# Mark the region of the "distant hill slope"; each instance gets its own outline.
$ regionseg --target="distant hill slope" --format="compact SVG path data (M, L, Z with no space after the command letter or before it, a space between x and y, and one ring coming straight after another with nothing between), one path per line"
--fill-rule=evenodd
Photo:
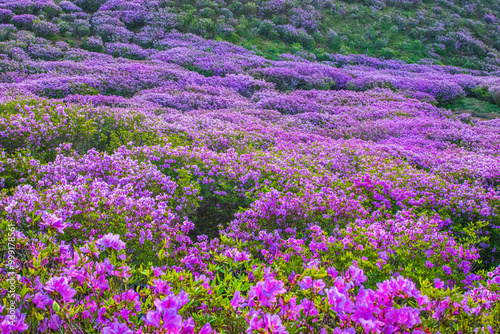
M141 0L128 1L124 0L90 0L56 1L57 6L51 1L17 1L5 0L0 2L0 21L35 30L40 36L56 34L62 38L73 39L77 44L80 39L96 34L105 41L128 42L133 39L143 47L154 47L154 39L174 29L184 33L193 33L205 38L226 40L255 50L266 57L273 59L283 53L295 53L306 55L312 52L321 60L329 59L324 53L361 54L389 59L396 58L412 63L424 60L439 64L452 65L474 69L499 70L500 39L497 19L500 15L500 2L496 0L481 1L477 0L435 1L407 0L357 0L345 1L323 0L261 0L255 1L161 0L157 1ZM43 13L42 23L32 24L33 17L12 17L21 14L26 15Z

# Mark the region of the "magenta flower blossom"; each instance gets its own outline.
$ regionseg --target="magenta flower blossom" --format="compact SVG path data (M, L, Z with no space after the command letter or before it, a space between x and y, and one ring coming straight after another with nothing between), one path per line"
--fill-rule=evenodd
M302 290L307 290L311 288L313 284L313 281L311 277L309 276L307 276L303 278L298 284Z
M145 321L147 325L151 325L154 327L164 329L169 332L176 333L182 329L183 325L183 321L182 316L178 315L176 309L168 309L163 311L148 311L146 315L146 319Z
M321 262L317 259L313 259L311 260L306 264L306 268L308 269L312 268L316 268L320 263Z
M317 316L319 313L317 309L315 308L314 303L306 298L302 300L300 306L302 310L304 315L309 316Z
M279 316L274 314L274 315L266 313L262 314L258 312L254 312L250 315L252 316L249 322L249 327L246 332L250 334L254 331L260 331L265 333L274 334L288 334L288 332L283 325Z
M211 323L207 323L208 324L204 324L206 325L202 327L198 333L199 334L215 334L215 332L212 328L210 324Z
M97 240L96 244L101 246L104 248L110 248L119 251L125 248L125 242L121 241L119 235L113 235L115 234L108 233L101 238Z
M443 271L448 275L451 275L452 273L451 269L448 265L444 265L443 267Z
M183 291L181 291L176 297L174 293L168 292L166 297L165 298L161 300L157 299L155 300L154 304L159 311L163 311L169 309L174 309L175 311L179 311L182 307L184 305L189 301L189 294L188 294Z
M5 333L7 334L13 332L19 331L20 332L26 331L29 327L29 325L25 323L26 314L22 313L17 309L16 309L13 315L14 316L7 315L0 324L0 327L1 333Z
M356 334L356 330L354 328L350 328L342 329L337 327L333 330L333 334Z
M412 328L412 327L421 323L421 320L419 316L420 310L411 307L405 306L399 309L393 308L386 312L385 318L393 323L392 324L396 324L400 326L405 326L408 328Z
M317 279L319 280L314 280L313 284L313 288L312 286L314 292L319 294L321 295L325 294L322 292L326 285L324 281L321 279Z
M500 32L493 1L462 1L461 14L442 15L451 9L425 5L430 17L419 7L420 0L365 1L363 13L382 9L394 19L394 6L408 9L416 15L401 15L393 22L400 33L413 40L413 31L436 37L422 40L430 60L408 62L326 52L319 58L309 50L316 44L350 46L350 36L320 22L331 15L349 17L357 8L332 1L216 1L216 10L194 5L196 17L185 33L187 22L174 1L120 0L5 0L0 2L0 83L0 189L4 233L11 244L2 261L0 275L10 303L0 306L0 332L65 332L86 327L106 333L215 334L234 322L255 334L290 332L332 334L379 333L423 334L422 323L454 330L450 324L464 322L464 332L494 332L493 318L500 305L500 266L485 277L479 269L500 263L498 232L500 228L500 119L484 120L447 109L465 97L485 99L500 106L500 59L496 40ZM306 49L267 60L256 50L198 36L230 36L241 24L242 13L250 15L254 32L289 44L297 42ZM477 233L491 240L472 245L452 231L468 222L479 222ZM433 280L434 290L449 288L445 296L423 294L414 282ZM437 65L467 54L467 63L479 70ZM63 42L69 35L82 41L81 46ZM223 222L218 231L199 221ZM478 25L486 34L470 33L470 27ZM213 237L197 236L207 229Z
M170 292L167 293L167 297L161 300L157 299L155 300L154 305L156 306L157 310L148 311L145 317L145 323L156 328L161 328L167 330L168 333L178 333L183 329L185 333L193 332L189 328L194 328L194 324L191 318L183 322L182 316L177 313L182 307L185 304L189 301L189 295L182 290L177 296Z
M52 315L49 321L48 326L50 328L56 331L61 327L63 321L60 318L57 314L53 314L55 315Z
M105 327L101 330L103 334L133 334L134 332L128 328L128 326L124 323L120 323L116 321L111 325Z
M286 289L284 289L284 283L273 278L269 276L265 281L261 281L256 284L256 286L251 287L250 290L248 299L253 301L255 297L263 306L272 306L277 301L276 296L280 294L286 293Z
M38 307L36 308L44 309L46 305L47 305L51 304L52 300L49 296L46 295L41 292L37 292L34 296L32 300L32 302Z
M298 283L302 290L307 290L312 288L314 293L324 294L323 290L326 285L322 279L314 280L309 276L307 276L303 278L303 280Z
M62 219L53 214L48 214L42 218L41 225L46 227L55 229L58 233L64 234L64 229L68 227L69 225L68 223L64 223Z
M162 312L160 311L148 311L145 316L145 323L154 327L159 328L162 317ZM177 316L181 319L179 320L182 321L182 317L181 316Z
M434 280L435 286L437 289L441 289L445 287L445 284L441 279L437 278L435 279Z
M340 293L336 287L329 288L325 291L328 299L328 301L331 306L332 310L342 316L346 313L352 313L354 310L354 304L351 299L347 295Z
M367 280L367 276L364 274L363 270L359 268L354 266L350 266L346 274L347 277L350 277L351 281L355 284L359 286Z
M328 267L327 270L328 275L333 279L334 279L338 276L339 272L333 267Z
M241 294L239 290L235 291L233 298L230 303L233 308L234 309L236 310L241 304L245 302L245 300L242 296L241 298Z
M284 303L282 299L280 299L280 302L281 310L279 314L283 319L287 319L296 320L301 316L299 312L303 309L303 305L297 305L297 297L293 297L287 302L289 303Z
M381 322L371 319L367 319L361 318L363 319L359 319L359 322L365 331L365 333L371 333L377 330L380 326Z
M72 301L72 297L76 294L76 290L72 289L68 283L68 279L65 277L52 277L45 285L44 289L50 292L59 292L64 302L68 302Z

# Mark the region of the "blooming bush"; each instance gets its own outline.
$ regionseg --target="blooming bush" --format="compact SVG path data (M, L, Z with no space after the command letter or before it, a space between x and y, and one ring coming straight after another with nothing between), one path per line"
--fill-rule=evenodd
M80 12L81 10L81 8L69 1L62 1L59 3L59 7L61 7L64 11L69 13L74 12Z
M58 27L50 22L34 20L32 29L34 33L38 36L44 37L48 37L56 35L59 31Z
M11 23L14 24L17 28L21 29L26 30L31 30L33 23L37 18L36 16L29 14L24 14L20 15L17 15L13 17L12 16Z
M9 23L11 19L14 15L14 13L9 9L0 9L0 22L3 23Z
M104 44L101 38L92 36L85 39L84 40L82 44L82 47L86 50L94 52L102 52L104 49Z
M142 60L146 58L149 54L149 52L134 44L129 44L117 42L115 43L106 43L106 52L116 57L122 57L131 59ZM95 48L98 49L97 45Z

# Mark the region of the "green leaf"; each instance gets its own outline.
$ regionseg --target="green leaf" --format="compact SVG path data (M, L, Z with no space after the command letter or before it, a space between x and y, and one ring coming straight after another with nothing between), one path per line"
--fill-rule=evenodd
M53 311L57 313L57 311L58 313L60 309L60 305L56 302L54 301L53 305L52 306Z

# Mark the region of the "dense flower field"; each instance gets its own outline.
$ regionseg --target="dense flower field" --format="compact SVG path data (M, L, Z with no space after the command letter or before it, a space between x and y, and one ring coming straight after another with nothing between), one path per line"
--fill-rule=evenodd
M0 129L0 231L0 327L3 333L236 333L498 333L500 322L500 119L484 121L446 110L446 104L469 96L500 103L500 78L493 73L351 55L330 54L322 63L306 55L282 54L278 60L269 60L241 47L174 31L155 30L159 24L169 25L167 12L153 12L149 29L132 30L128 25L136 19L134 8L149 1L60 1L0 1ZM65 20L74 32L87 27L89 35L78 48L56 38L63 28L58 20ZM126 5L119 16L108 12Z

